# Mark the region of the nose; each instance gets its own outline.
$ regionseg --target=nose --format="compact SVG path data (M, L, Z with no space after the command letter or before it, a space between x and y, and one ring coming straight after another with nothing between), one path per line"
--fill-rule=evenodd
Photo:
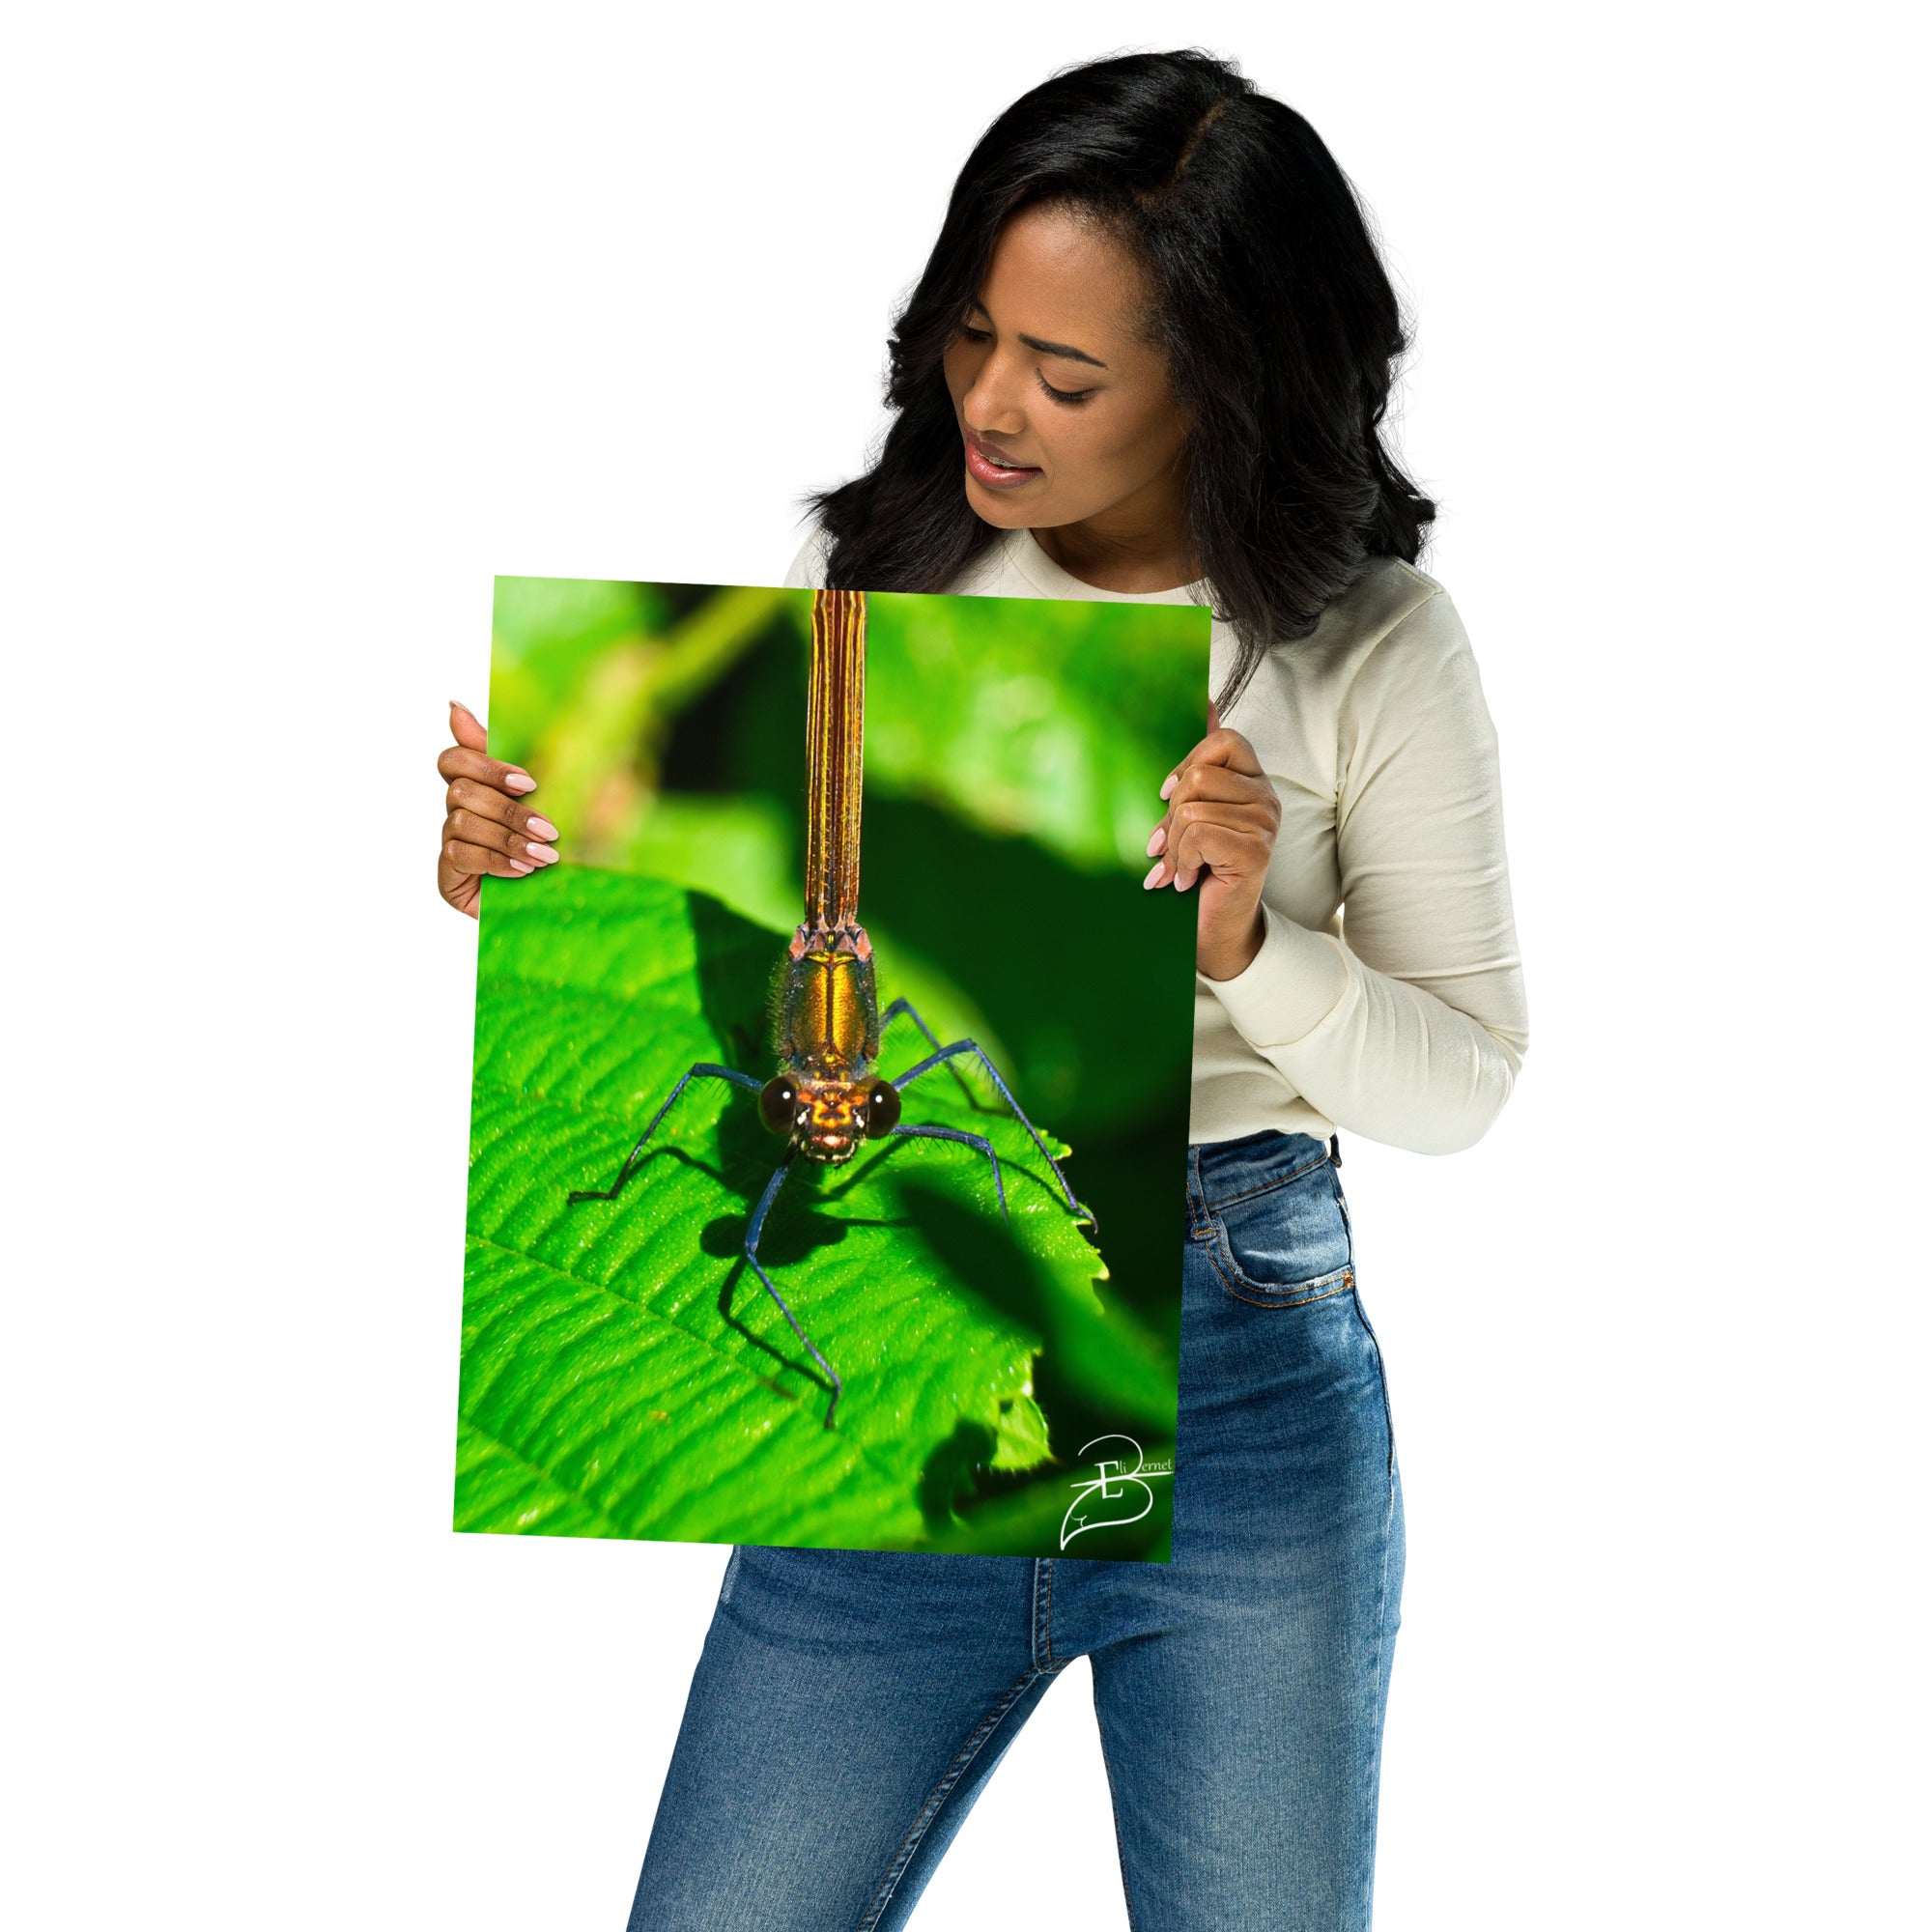
M1019 371L995 348L980 364L961 400L961 415L967 427L977 433L989 436L1014 436L1024 432L1028 421L1018 400L1022 392L1015 379Z

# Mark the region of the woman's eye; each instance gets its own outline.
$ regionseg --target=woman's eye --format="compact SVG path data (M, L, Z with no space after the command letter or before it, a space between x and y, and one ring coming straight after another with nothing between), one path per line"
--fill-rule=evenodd
M982 342L990 339L990 331L961 324L958 333L965 339L974 342Z
M1049 398L1064 404L1076 404L1086 401L1094 392L1090 390L1067 391L1059 389L1049 384L1041 375L1037 379L1042 389Z

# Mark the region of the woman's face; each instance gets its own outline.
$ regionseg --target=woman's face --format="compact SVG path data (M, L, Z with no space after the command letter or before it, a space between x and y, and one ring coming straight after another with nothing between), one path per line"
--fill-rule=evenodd
M1148 298L1144 279L1134 259L1098 225L1064 209L1032 208L1013 215L998 238L978 299L944 356L944 371L965 446L965 490L975 513L996 526L1043 528L1098 521L1102 530L1160 536L1179 532L1185 423L1170 386L1165 361L1136 327Z

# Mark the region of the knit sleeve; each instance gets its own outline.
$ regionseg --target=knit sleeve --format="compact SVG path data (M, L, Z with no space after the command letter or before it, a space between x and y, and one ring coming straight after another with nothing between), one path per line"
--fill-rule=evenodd
M1458 1152L1479 1141L1506 1102L1527 1048L1527 1013L1505 856L1497 741L1467 636L1447 595L1437 588L1367 651L1340 702L1336 838L1343 903L1341 936L1307 928L1264 906L1265 937L1258 957L1234 980L1202 981L1221 1002L1238 1033L1327 1118L1371 1139L1427 1153Z

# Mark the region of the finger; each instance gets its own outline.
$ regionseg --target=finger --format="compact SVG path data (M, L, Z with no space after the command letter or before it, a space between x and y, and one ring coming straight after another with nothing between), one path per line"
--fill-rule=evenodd
M1180 822L1168 858L1179 890L1186 891L1201 871L1209 869L1235 879L1265 870L1272 845L1267 830L1249 823L1196 818Z
M504 854L532 867L556 863L558 855L553 846L527 838L520 832L490 817L460 808L447 815L443 837Z
M1198 863L1187 864L1178 847L1175 852L1164 852L1143 880L1144 890L1158 890L1172 883L1178 891L1186 891L1192 887L1201 868Z
M1250 776L1263 776L1264 770L1251 744L1243 734L1222 727L1211 731L1192 749L1173 770L1161 789L1160 796L1166 798L1170 796L1182 772L1191 766L1204 763L1224 765Z
M456 872L442 856L439 847L438 885L440 895L455 909L466 916L475 919L480 917L480 898L481 877Z
M441 860L454 872L464 874L482 874L504 877L523 877L535 868L530 862L513 859L503 851L468 842L458 838L445 837L441 849Z
M1210 868L1236 876L1265 870L1271 857L1274 829L1271 819L1243 814L1208 818L1197 805L1177 816L1167 848L1144 880L1144 889L1155 890L1172 882L1180 892L1190 889L1202 869ZM1229 815L1230 807L1208 808Z
M464 810L497 822L534 841L554 841L559 836L555 826L526 806L475 780L458 778L447 786L446 803L449 811Z
M1280 797L1268 780L1247 778L1221 766L1196 766L1183 773L1169 805L1169 810L1155 828L1147 844L1146 855L1151 859L1168 850L1175 840L1178 825L1190 815L1246 825L1272 839L1280 826Z
M1225 764L1200 763L1184 767L1168 798L1169 810L1191 799L1200 799L1262 803L1278 800L1272 782L1264 776L1246 774Z
M480 753L487 752L487 728L467 706L452 698L450 702L450 732L460 746Z
M511 796L528 793L536 788L536 781L521 768L491 758L475 749L453 746L442 751L438 759L438 772L448 781L467 778L496 788Z

